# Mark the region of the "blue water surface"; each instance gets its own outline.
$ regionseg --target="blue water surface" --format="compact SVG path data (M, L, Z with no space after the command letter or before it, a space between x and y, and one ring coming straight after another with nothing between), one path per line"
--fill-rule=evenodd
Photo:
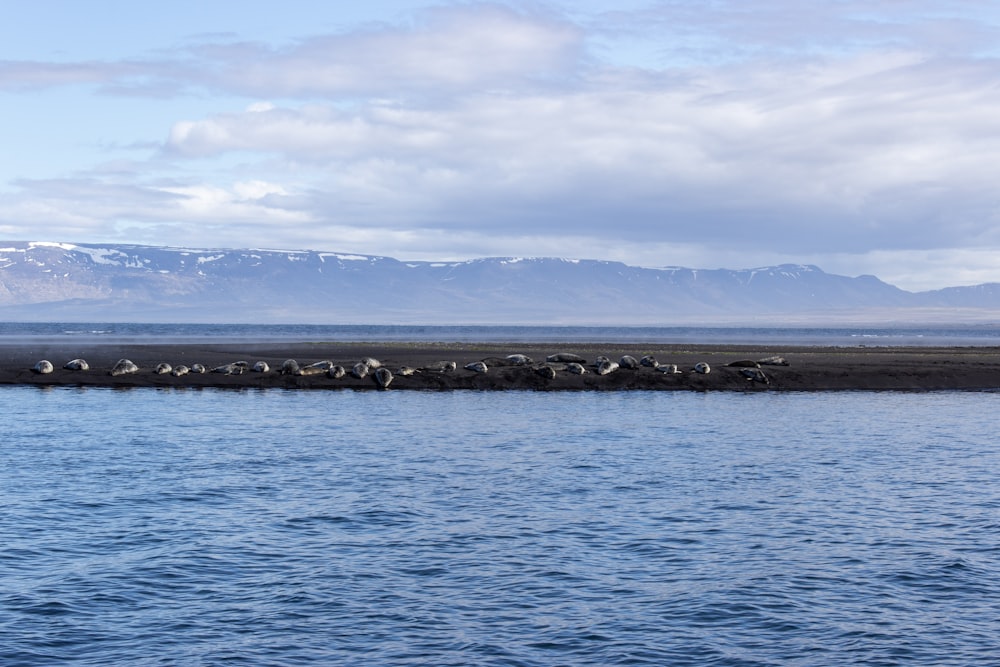
M135 665L825 665L996 664L1000 653L1000 457L995 435L1000 393L695 394L684 392L328 392L6 387L0 395L0 665Z

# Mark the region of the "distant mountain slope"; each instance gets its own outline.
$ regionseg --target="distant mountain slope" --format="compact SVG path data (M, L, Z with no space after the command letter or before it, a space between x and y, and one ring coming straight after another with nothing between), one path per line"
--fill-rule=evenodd
M327 252L232 249L188 249L116 244L0 243L0 316L9 319L117 321L203 321L347 323L414 323L655 324L706 322L768 321L776 317L820 317L826 314L945 308L1000 309L1000 284L918 293L907 292L867 275L853 278L825 273L815 266L787 265L743 270L633 267L619 262L547 258L487 258L458 262L403 262L392 258Z

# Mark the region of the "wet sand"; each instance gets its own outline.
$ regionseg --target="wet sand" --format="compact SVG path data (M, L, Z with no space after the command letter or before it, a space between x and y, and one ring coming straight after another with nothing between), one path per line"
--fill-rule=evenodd
M112 344L84 343L72 348L63 343L0 344L0 384L130 387L178 387L378 389L372 378L287 375L277 371L287 358L304 365L325 359L349 369L364 356L374 357L395 374L389 390L691 390L695 391L1000 390L1000 347L789 347L732 345L536 344L277 342L268 343ZM198 362L210 369L237 361L265 361L272 369L267 373L160 375L153 372L158 363L193 365ZM668 374L654 368L624 369L603 377L595 373L594 361L600 354L617 361L625 353L638 358L651 354L662 364L677 364L680 373ZM586 359L587 374L575 375L554 364L555 378L544 377L536 369L549 355L560 352L576 353ZM482 359L501 359L510 354L526 354L536 362L528 366L504 366L488 361L489 370L482 374L462 368L468 363ZM726 366L732 362L759 360L779 355L789 362L787 366L762 365L763 378L747 379L738 367ZM420 369L439 361L455 361L458 369L452 372L418 372L408 377L397 372L402 365ZM112 377L109 371L120 358L128 358L141 368L134 374ZM85 358L92 368L86 371L68 371L61 367L73 358ZM31 369L41 359L49 360L56 370L49 374L38 374ZM708 363L712 372L702 375L691 370L699 362Z

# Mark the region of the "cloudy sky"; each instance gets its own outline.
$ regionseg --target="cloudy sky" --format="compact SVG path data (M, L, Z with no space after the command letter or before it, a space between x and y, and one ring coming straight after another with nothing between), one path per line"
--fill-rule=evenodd
M271 0L138 2L130 0L0 0L0 239L132 243L179 246L328 250L430 260L512 255L610 259L649 267L748 268L786 262L817 264L826 271L848 275L869 273L909 290L1000 281L1000 4L990 0L565 0L482 3L474 2Z

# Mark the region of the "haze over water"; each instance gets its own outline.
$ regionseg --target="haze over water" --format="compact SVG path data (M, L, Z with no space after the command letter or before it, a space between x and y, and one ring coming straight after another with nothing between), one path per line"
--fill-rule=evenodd
M0 664L218 664L655 665L986 664L1000 653L1000 493L994 481L1000 458L994 439L997 393L694 394L670 392L583 393L152 390L10 387L0 390L7 417L0 426Z

